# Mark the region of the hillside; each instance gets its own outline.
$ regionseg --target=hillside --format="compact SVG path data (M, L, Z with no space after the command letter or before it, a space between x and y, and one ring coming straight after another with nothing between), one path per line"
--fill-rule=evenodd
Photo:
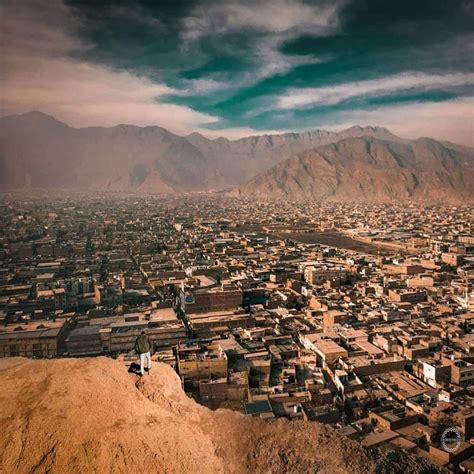
M1 390L0 395L0 472L34 472L64 473L69 472L199 472L203 473L222 472L335 472L367 473L384 472L438 472L426 461L401 452L382 453L363 449L360 445L341 436L330 428L316 423L248 418L240 414L225 410L211 411L197 404L182 392L178 377L168 365L156 364L152 372L141 379L127 372L121 363L108 358L66 359L46 361L19 359L0 359Z
M410 141L381 140L371 137L346 138L338 142L304 152L281 163L253 179L233 192L234 195L267 198L313 199L320 200L383 202L398 200L417 200L456 203L470 201L474 198L474 150L426 138Z
M30 187L49 189L54 188L120 190L137 190L145 192L166 193L223 189L241 184L278 163L300 152L347 137L367 135L400 140L385 129L368 127L364 128L354 127L339 133L320 131L249 137L232 141L222 138L210 140L199 134L192 134L187 137L180 137L158 126L146 127L124 125L108 128L101 127L73 128L41 112L31 112L26 114L8 116L0 119L0 186L5 189Z
M18 116L11 116L0 119L0 186L12 188L28 186L39 188L95 188L115 190L119 189L140 188L145 191L169 193L179 189L198 190L211 186L220 179L215 173L209 173L205 157L185 139L177 136L160 127L137 127L130 125L121 125L111 128L96 127L75 129L39 111Z
M355 126L340 132L332 132L321 130L317 130L298 133L287 133L279 135L273 135L251 136L232 141L222 138L210 140L199 134L195 133L186 137L190 143L200 150L202 154L215 164L221 174L230 185L241 184L279 163L301 152L339 141L345 138L364 136L372 136L382 139L388 139L401 142L401 139L392 134L388 130L378 127L359 127Z

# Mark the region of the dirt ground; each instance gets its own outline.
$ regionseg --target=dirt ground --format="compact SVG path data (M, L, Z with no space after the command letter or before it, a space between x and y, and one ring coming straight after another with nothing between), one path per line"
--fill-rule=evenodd
M388 462L387 453L365 449L355 442L345 438L329 427L315 423L282 419L264 420L252 418L227 410L212 411L194 402L183 393L177 374L167 365L155 364L152 371L141 378L128 372L120 362L102 357L81 359L62 359L47 361L20 359L0 359L0 472L11 473L49 472L54 473L164 472L169 473L265 472L280 473L323 472L340 473L411 472L437 472L426 460L415 458L403 452L399 456L396 464Z
M277 234L279 238L293 240L297 242L308 244L318 244L364 253L375 255L391 255L401 253L401 250L396 250L379 245L354 239L339 232L333 231L325 231L323 232L291 233L285 234Z

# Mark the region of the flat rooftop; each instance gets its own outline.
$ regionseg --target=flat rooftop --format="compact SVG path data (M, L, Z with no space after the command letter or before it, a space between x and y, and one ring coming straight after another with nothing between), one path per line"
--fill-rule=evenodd
M10 324L6 326L0 326L0 335L6 333L18 333L20 334L27 331L30 332L39 330L56 329L60 329L63 325L66 319L62 318L55 321L49 320L40 320L30 321L28 324L24 323L20 323Z
M326 339L324 340L320 340L316 342L315 343L316 349L325 354L333 354L340 353L342 352L347 353L347 351L337 343L330 339Z
M150 322L175 322L177 321L177 317L175 312L173 308L161 308L163 309L158 309L153 311L150 316Z
M241 314L236 314L232 311L216 311L203 313L187 314L186 313L186 317L190 320L206 319L217 318L229 317L229 316L233 317L234 316L247 316L249 315L245 313Z

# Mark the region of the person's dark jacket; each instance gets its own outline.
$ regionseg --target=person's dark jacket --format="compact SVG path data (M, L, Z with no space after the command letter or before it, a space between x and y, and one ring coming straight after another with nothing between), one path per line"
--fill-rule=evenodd
M151 344L149 339L147 335L145 334L140 334L137 338L135 342L135 352L139 354L143 354L151 351Z

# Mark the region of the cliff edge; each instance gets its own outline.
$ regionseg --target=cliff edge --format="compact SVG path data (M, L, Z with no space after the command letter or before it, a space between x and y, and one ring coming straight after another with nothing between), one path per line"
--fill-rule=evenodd
M183 392L177 374L167 365L155 364L152 372L141 379L127 372L123 364L108 358L43 360L0 359L0 472L50 472L54 473L81 472L165 472L169 473L194 472L206 473L221 472L237 473L250 472L328 472L336 473L415 472L437 472L431 464L401 451L384 452L366 449L339 434L331 428L317 423L281 419L267 420L252 418L227 410L211 411L188 398Z

